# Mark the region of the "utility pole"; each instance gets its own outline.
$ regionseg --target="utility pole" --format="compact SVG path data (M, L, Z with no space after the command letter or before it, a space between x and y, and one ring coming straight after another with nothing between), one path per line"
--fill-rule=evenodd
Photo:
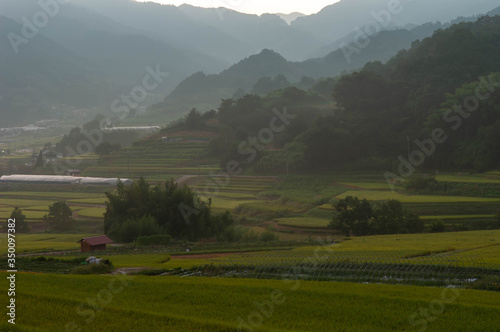
M128 173L130 177L130 152L128 149L127 151L128 167Z
M408 148L408 161L410 158L410 140L409 136L407 136Z
M286 161L286 174L288 177L289 173L289 157L287 154Z

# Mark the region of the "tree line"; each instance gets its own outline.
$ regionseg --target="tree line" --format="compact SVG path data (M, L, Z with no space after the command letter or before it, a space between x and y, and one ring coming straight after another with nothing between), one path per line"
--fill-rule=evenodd
M158 235L168 235L175 239L195 241L204 238L216 238L223 239L228 229L234 227L235 222L229 212L221 214L214 214L211 209L211 199L205 201L198 197L187 187L180 187L172 180L162 185L151 186L142 178L130 186L126 186L122 183L118 184L115 191L106 193L108 199L104 216L105 233L117 241L128 242L134 241L139 237Z
M361 200L357 197L348 196L335 204L336 215L330 224L330 227L341 232L347 236L360 236L386 234L422 233L425 229L424 223L419 217L403 208L401 202L394 200L390 200L373 206L365 199Z

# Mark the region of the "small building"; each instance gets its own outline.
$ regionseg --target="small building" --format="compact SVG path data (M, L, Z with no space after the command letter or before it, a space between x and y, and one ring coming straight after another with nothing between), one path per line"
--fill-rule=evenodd
M68 169L65 171L65 175L68 176L79 177L81 175L81 171L78 169Z
M100 236L83 238L76 242L81 244L81 252L101 251L106 250L106 244L109 244L114 242L106 236L104 235Z

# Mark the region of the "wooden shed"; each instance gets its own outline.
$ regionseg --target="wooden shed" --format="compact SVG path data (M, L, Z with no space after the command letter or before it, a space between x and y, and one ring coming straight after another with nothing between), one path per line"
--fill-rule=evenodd
M65 171L65 175L68 176L78 177L81 176L81 171L78 169L68 169Z
M106 250L106 244L109 244L114 242L106 236L104 235L100 236L83 238L76 243L81 243L81 252L85 252L98 251Z

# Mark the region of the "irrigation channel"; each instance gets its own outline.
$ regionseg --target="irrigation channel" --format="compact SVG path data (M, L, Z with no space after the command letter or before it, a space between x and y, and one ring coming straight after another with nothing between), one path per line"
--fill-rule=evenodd
M188 270L179 271L178 275L187 276L220 277L270 279L296 279L316 281L344 281L366 283L377 283L461 287L486 278L500 281L500 266L485 264L479 257L446 255L436 256L421 256L417 254L369 253L353 253L310 251L280 251L261 253L251 253L219 259L214 259L208 264Z

